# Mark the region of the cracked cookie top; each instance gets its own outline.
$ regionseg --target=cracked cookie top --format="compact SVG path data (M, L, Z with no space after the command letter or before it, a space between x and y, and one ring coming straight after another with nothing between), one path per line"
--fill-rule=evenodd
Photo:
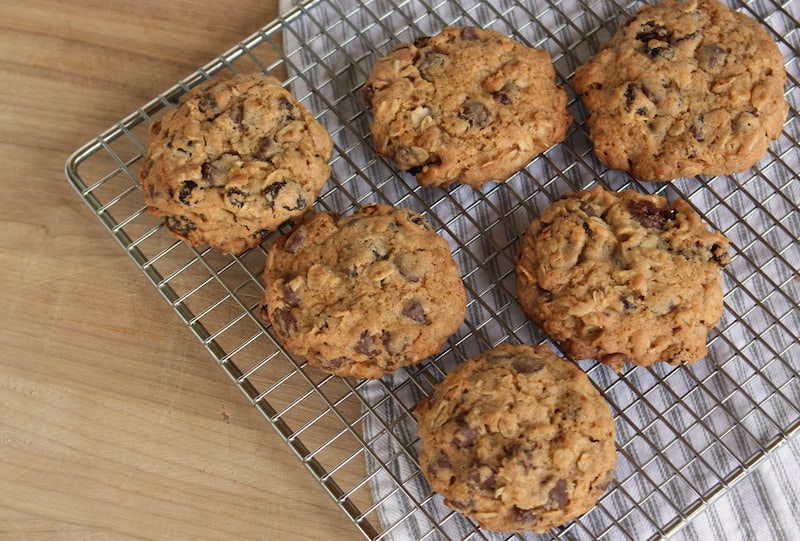
M194 245L203 243L226 252L238 253L259 243L264 235L289 219L304 214L316 199L330 172L328 162L332 148L331 137L307 109L290 95L276 78L259 73L250 73L202 83L183 96L176 106L151 125L146 154L140 173L140 183L149 212L164 218L171 233Z
M274 332L288 350L307 359L311 365L340 376L375 378L421 361L439 351L449 336L455 333L465 318L466 295L458 267L452 256L447 241L436 233L424 217L410 210L371 203L345 218L325 211L311 215L273 245L268 252L264 275L265 290L262 314L272 325Z
M466 361L453 370L416 408L421 446L419 458L421 470L433 489L443 495L449 507L474 519L485 529L506 532L544 532L590 510L612 482L616 462L614 422L608 405L583 371L573 363L560 358L545 346L500 345Z
M564 90L555 84L555 72L548 52L528 47L495 31L469 27L447 27L435 36L418 38L412 43L400 45L376 63L362 91L365 104L372 112L371 132L377 153L392 160L398 168L413 173L421 185L446 186L456 182L478 187L488 180L502 181L525 166L536 155L564 139L572 118L566 108L567 98Z
M577 359L593 358L618 370L627 362L646 366L661 361L673 363L693 363L707 354L707 333L721 318L723 303L720 269L730 261L727 237L708 227L685 201L677 199L672 206L663 196L642 194L629 190L618 193L605 190L598 185L592 190L567 194L533 220L523 236L517 255L517 295L526 314L534 321L571 356Z
M780 135L789 108L782 94L786 76L781 53L768 33L757 21L714 0L665 0L658 4L643 7L619 27L612 39L575 71L574 86L589 113L587 123L597 158L610 168L627 171L634 177L647 181L663 181L702 174L715 175L734 173L750 168L766 153L769 143Z

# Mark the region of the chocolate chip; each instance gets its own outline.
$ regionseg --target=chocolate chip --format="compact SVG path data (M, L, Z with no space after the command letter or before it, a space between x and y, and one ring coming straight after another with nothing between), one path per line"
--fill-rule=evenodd
M566 505L568 501L567 484L564 479L559 479L548 493L549 502L555 505L559 509L563 509Z
M724 248L715 242L710 249L712 255L712 259L717 263L722 266L726 266L730 261L730 257L728 252L726 248Z
M480 468L473 468L467 476L467 480L481 490L494 490L496 482L496 477L494 473L490 471L488 475L484 477L482 476Z
M285 304L289 306L294 308L298 307L300 303L300 299L292 288L285 284L283 285L282 292L282 299Z
M430 39L430 36L423 35L418 37L413 41L413 45L418 48L421 48L426 46Z
M181 185L179 192L178 198L181 203L185 205L189 205L190 203L189 199L191 198L192 192L197 186L197 183L191 180L185 180Z
M196 224L192 220L185 216L180 215L176 216L166 216L165 222L168 228L172 231L179 234L183 233L184 234L196 230Z
M217 102L213 95L207 92L206 92L201 95L200 100L198 104L198 109L204 114L208 112L208 111L217 107Z
M478 36L474 27L465 27L461 29L460 36L462 40L469 41L474 41L478 40Z
M527 509L523 509L516 506L514 506L512 511L515 521L522 524L526 524L535 522L538 520L538 516L531 510Z
M462 449L474 446L477 440L477 433L473 428L469 427L465 421L462 418L459 422L459 427L454 436L453 443L456 447Z
M661 100L660 96L647 87L642 85L641 89L644 95L654 104L658 104Z
M354 345L354 350L359 353L371 356L376 355L378 352L376 341L376 336L369 333L370 332L366 330L361 333L358 342Z
M671 34L665 26L658 24L654 21L649 21L642 24L640 32L636 34L635 38L640 41L646 44L653 40L666 42Z
M580 210L584 212L588 217L594 217L598 216L597 212L592 205L587 202L582 201L579 206Z
M421 303L417 300L412 300L404 307L402 311L402 315L417 322L422 323L427 323L427 318L424 309Z
M298 229L288 237L284 246L284 250L290 253L295 254L303 244L306 236L304 231L302 229Z
M638 200L634 201L629 201L627 206L630 213L643 227L652 228L662 228L666 222L674 217L674 212L667 208L659 208L652 202L648 200Z
M279 108L286 113L284 113L284 120L287 122L297 119L293 113L296 106L292 102L282 95L279 99Z
M434 48L427 49L415 63L419 71L422 78L430 82L433 80L432 71L442 67L447 62L447 53L437 47L432 47Z
M253 159L261 161L267 161L278 153L280 149L280 147L273 137L265 136L258 140L258 145L256 150L253 154Z
M490 110L482 103L475 100L469 100L462 105L458 115L461 118L467 121L472 128L482 129L489 125L492 120Z
M277 324L277 330L287 337L289 334L298 330L297 320L290 309L279 308L274 311L274 318Z
M715 44L709 44L698 47L695 53L696 58L699 66L706 69L714 69L724 64L728 54L727 50Z
M241 131L245 131L246 127L243 123L244 113L244 109L243 105L239 104L234 110L232 114L232 119L237 128Z
M542 360L534 358L521 358L519 359L515 359L512 363L512 367L517 373L527 375L541 371L544 367L544 363Z

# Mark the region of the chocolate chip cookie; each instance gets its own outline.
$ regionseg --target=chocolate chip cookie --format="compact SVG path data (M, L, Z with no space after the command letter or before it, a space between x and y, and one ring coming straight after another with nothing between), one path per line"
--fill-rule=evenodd
M643 7L619 27L615 35L599 52L576 70L574 85L588 111L587 123L597 158L611 168L627 171L634 177L647 181L664 181L680 177L729 174L747 169L764 156L770 142L780 135L788 109L783 93L786 76L781 53L767 31L753 19L714 0L665 0L658 4Z
M502 345L467 360L450 373L416 408L421 446L419 459L422 472L433 489L443 495L449 507L472 518L486 529L505 532L546 531L590 510L612 482L616 462L614 422L609 407L583 371L573 363L560 358L545 346Z
M327 162L333 147L330 136L309 111L286 91L276 78L259 73L250 73L202 83L183 96L178 104L151 125L146 154L140 173L140 183L148 210L157 216L163 217L171 233L193 245L205 243L224 252L239 253L259 243L265 234L289 219L302 215L311 207L329 176L330 168Z
M721 232L711 230L685 200L678 199L671 205L663 196L641 194L631 190L615 193L597 186L592 190L567 194L532 221L523 236L516 258L517 294L524 311L534 321L571 356L577 359L594 358L619 371L625 362L646 366L662 360L673 364L694 362L707 354L707 333L720 320L723 304L720 269L729 263L728 240Z
M290 352L306 358L311 365L337 375L361 378L375 378L421 361L439 351L449 336L456 332L466 315L466 295L458 267L452 256L447 241L435 232L424 217L410 210L371 203L347 217L339 217L329 212L320 212L310 216L269 249L264 274L265 289L262 314L271 324L276 336Z
M362 91L365 104L372 112L371 134L378 154L388 158L400 169L413 173L421 185L447 186L455 182L467 184L477 189L488 180L502 181L525 166L536 155L564 139L572 118L566 107L566 92L555 84L555 72L548 51L525 46L495 31L469 27L447 27L434 37L421 37L410 43L400 45L376 63Z

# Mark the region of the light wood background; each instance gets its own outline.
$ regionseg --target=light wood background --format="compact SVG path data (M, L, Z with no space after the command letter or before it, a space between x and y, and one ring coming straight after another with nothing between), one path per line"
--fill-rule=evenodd
M117 0L113 1L1 0L0 5L0 253L0 531L0 539L152 540L204 539L331 540L363 538L356 529L221 370L68 185L63 170L66 159L75 148L276 17L278 0Z

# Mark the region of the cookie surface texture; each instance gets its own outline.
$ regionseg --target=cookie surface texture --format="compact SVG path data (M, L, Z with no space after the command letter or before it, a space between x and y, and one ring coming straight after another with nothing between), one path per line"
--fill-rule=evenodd
M249 73L202 83L184 95L176 106L151 125L146 156L140 174L140 181L149 212L164 218L170 232L193 245L205 243L224 252L239 253L258 244L265 234L289 219L302 215L311 207L330 174L328 162L332 148L331 137L307 109L293 98L275 78L259 73Z
M433 489L443 495L448 506L472 518L486 529L505 532L546 531L586 512L593 507L612 482L616 462L614 422L608 405L583 371L573 363L559 358L545 346L502 345L467 360L450 373L416 408L421 442L420 461L421 470Z
M466 294L458 267L452 256L447 241L432 230L424 217L412 211L371 203L345 218L324 211L310 216L269 249L264 273L265 291L262 313L286 348L294 354L304 356L311 365L337 375L372 379L421 361L439 351L449 336L456 332L466 316Z
M502 181L525 166L536 155L564 139L572 118L566 108L567 98L564 90L555 84L555 72L548 51L528 47L495 31L468 27L447 27L434 37L422 37L409 44L402 44L376 62L362 92L366 106L372 110L371 134L378 154L388 158L400 169L413 173L420 184L446 186L456 182L479 188L486 180Z
M727 237L707 226L685 200L677 199L671 207L665 197L626 190L617 194L597 186L592 190L566 194L532 221L523 236L516 258L517 295L525 313L534 321L572 357L578 359L593 358L619 370L625 362L646 366L662 360L673 364L694 362L707 354L707 333L720 319L723 307L723 295L720 270L730 261Z
M599 52L576 70L574 85L588 112L587 125L598 159L610 168L628 171L634 177L647 181L663 181L702 174L717 175L739 172L751 167L766 153L769 143L780 135L788 110L783 91L786 78L782 55L773 39L757 21L713 0L666 0L658 4L643 7L619 27L612 39Z

